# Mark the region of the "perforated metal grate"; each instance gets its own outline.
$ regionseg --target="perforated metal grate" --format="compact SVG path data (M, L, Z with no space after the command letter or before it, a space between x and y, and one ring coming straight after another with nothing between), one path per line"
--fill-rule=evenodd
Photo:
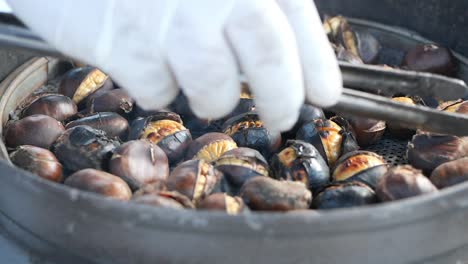
M388 164L396 166L397 165L402 165L407 164L406 152L408 143L408 140L401 140L390 137L389 135L385 134L384 136L377 144L367 147L366 150L374 152L384 157Z

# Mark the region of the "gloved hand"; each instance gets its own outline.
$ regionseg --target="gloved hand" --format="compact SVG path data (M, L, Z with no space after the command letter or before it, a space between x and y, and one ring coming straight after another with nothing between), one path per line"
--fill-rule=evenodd
M65 54L101 68L126 89L143 108L162 108L171 102L178 93L178 87L182 87L195 114L202 118L218 118L230 112L238 103L240 91L239 72L244 73L255 97L257 109L266 126L274 131L286 131L294 125L304 99L318 106L326 107L336 103L341 92L342 80L334 54L329 44L316 9L312 0L140 0L51 0L45 1L9 0L13 11L34 31Z

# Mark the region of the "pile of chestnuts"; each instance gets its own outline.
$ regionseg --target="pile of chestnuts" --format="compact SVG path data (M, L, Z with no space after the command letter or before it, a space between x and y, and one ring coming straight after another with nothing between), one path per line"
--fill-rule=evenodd
M291 130L281 134L271 134L255 111L255 103L245 83L239 104L226 118L218 120L203 120L196 117L187 106L187 100L182 93L167 109L147 111L139 107L123 89L116 87L111 78L97 68L85 66L72 69L63 76L58 86L58 93L36 94L21 105L20 115L6 124L3 138L15 165L44 179L110 198L148 206L179 209L218 210L234 215L251 210L271 211L322 210L370 205L430 193L468 180L468 138L436 134L408 129L397 124L387 124L382 121L328 112L307 104L303 105L299 119ZM339 58L355 63L368 63L377 64L381 45L376 38L367 32L355 31L343 17L326 18L325 28ZM408 52L400 66L407 69L452 75L457 67L449 50L432 45L416 47ZM379 142L385 134L409 141L407 154L410 165L392 166L381 156L365 149ZM468 103L461 100L440 104L439 111L467 113ZM424 104L423 100L402 95L392 99L398 102L410 104Z

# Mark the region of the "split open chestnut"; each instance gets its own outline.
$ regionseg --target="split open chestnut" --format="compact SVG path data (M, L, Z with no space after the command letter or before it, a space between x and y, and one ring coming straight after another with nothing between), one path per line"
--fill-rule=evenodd
M116 148L109 162L109 172L124 179L133 191L140 188L146 184L150 184L157 181L165 181L169 175L169 165L167 157L163 150L156 145L150 142L141 140L134 140L126 143Z
M14 148L23 145L31 145L47 149L51 146L54 142L65 130L62 124L54 118L44 115L32 115L19 120L8 123L5 133L5 140L7 147Z
M468 156L454 161L444 163L436 168L432 173L430 177L431 182L438 188L440 189L452 186L463 182L468 181Z
M232 138L227 135L222 133L213 132L211 133L207 133L193 141L190 145L187 151L186 156L186 160L193 159L202 159L208 162L212 162L216 160L220 157L226 152L233 149L237 148L237 144Z
M73 127L86 125L95 129L101 130L105 132L108 137L115 138L126 139L128 134L129 126L128 121L123 117L116 113L112 112L103 112L94 114L75 120L71 122L66 125L66 130Z
M141 139L147 140L159 146L166 154L171 164L175 164L183 158L184 154L192 139L190 131L184 127L183 123L179 115L173 112L161 111L150 116L142 118L138 118L132 122L128 139L130 140Z
M456 61L453 56L453 55L449 49L433 44L426 44L422 45L418 45L408 51L405 56L403 62L403 67L404 67L410 70L434 73L443 75L452 76L455 74L457 67Z
M279 179L302 182L315 194L330 182L330 171L326 162L314 146L306 142L298 140L288 140L284 149L273 156L270 164L272 177Z
M59 121L63 121L69 118L77 113L77 107L73 100L66 96L55 94L47 94L39 97L32 101L28 106L24 108L21 114L22 118L29 116L38 114L45 115L49 116Z
M240 197L233 197L228 195L224 193L216 193L207 197L200 201L197 207L198 209L205 210L223 211L230 215L236 215L242 213L246 208L246 207L243 201Z
M355 151L343 155L337 162L333 172L332 178L334 182L351 181L360 181L374 189L379 181L388 170L388 166L383 157L375 153L367 151Z
M378 202L376 194L370 187L360 182L348 182L344 183L335 183L327 187L323 191L316 195L313 201L312 208L323 210L344 208L348 208L373 204Z
M126 91L122 89L115 89L106 91L98 95L94 96L87 101L87 113L110 112L114 112L122 115L129 114L133 109L134 101Z
M403 199L428 193L437 192L437 188L433 185L429 179L423 175L421 171L414 168L408 165L392 167L382 178L377 185L376 192L381 201L391 201Z
M86 169L75 172L71 175L65 180L64 184L71 187L79 189L85 191L91 192L105 196L114 199L127 201L132 197L132 193L128 185L120 178L111 174L106 172L93 169Z
M171 173L167 181L167 186L168 190L177 191L185 195L196 204L199 201L212 193L219 190L223 174L217 170L209 163L203 160L189 160L178 165Z
M254 177L246 182L243 186L240 192L240 195L249 208L253 210L266 211L286 211L308 209L312 201L312 194L303 183L290 181L281 181L266 177Z
M400 139L409 139L414 135L416 131L412 129L407 128L396 123L387 123L387 130L391 135ZM400 103L414 106L418 104L420 104L419 103L415 101L415 99L408 97L393 97L392 101Z
M188 197L178 192L174 191L159 191L154 193L142 195L135 194L132 199L132 202L149 205L161 208L184 209L194 209L195 207Z
M33 146L26 145L18 147L14 152L10 153L10 160L17 166L23 169L33 173L45 179L56 182L61 182L63 178L63 171L62 166L53 153L49 150Z
M386 129L386 123L383 121L362 117L353 116L347 118L355 133L357 142L360 147L366 147L374 144L378 142L382 137Z
M121 144L117 141L110 138L101 130L94 129L88 126L76 126L65 131L56 141L52 147L52 150L56 156L61 162L66 169L72 171L72 172L88 168L92 168L102 170L106 170L110 158L114 149Z
M449 102L447 102L439 106L439 109L444 111L447 112L453 113L468 114L468 101L458 100L457 101Z

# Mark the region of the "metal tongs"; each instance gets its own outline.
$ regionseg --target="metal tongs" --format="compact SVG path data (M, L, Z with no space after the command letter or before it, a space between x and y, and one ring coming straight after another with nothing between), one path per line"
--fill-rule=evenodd
M355 65L348 63L340 62L345 89L337 105L328 109L332 111L371 118L399 124L408 128L419 129L431 132L464 136L468 136L468 115L449 113L421 106L413 106L395 102L387 97L399 94L412 96L431 97L447 101L468 97L468 88L462 80L426 73L389 69L383 67L366 65ZM63 57L60 53L25 28L0 23L0 45L32 51L45 55Z

